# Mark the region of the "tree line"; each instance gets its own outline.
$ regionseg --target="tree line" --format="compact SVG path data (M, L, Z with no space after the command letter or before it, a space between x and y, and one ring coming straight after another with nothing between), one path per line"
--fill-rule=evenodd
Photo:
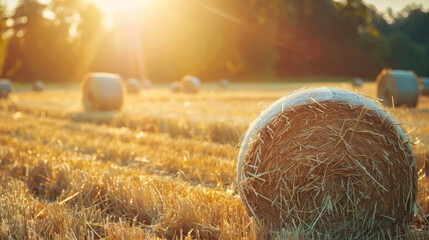
M21 0L14 13L7 13L4 4L0 6L1 21L0 64L2 77L9 78L15 81L30 82L38 80L53 82L78 82L87 72L94 71L116 72L125 78L132 77L149 78L156 82L168 82L176 80L186 74L194 74L206 80L229 78L237 80L280 78L292 76L313 75L373 77L384 67L414 70L418 75L429 76L429 13L418 5L410 5L398 13L389 12L383 15L372 6L368 6L361 0L334 1L330 0L190 0L176 1L172 0L154 1L133 12L118 12L112 24L107 26L103 22L103 13L94 3L84 0L53 0L45 4L32 0Z

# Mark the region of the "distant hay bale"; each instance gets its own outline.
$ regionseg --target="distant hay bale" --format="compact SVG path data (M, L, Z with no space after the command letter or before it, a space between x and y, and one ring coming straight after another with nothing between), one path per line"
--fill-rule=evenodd
M352 82L352 85L355 87L361 87L363 84L363 79L359 78L354 78Z
M322 235L324 239L363 239L370 238L385 239L389 236L405 232L414 210L417 193L417 172L412 149L404 132L393 117L375 101L353 92L336 88L313 88L293 92L280 99L268 107L250 126L245 135L239 152L237 172L240 196L249 216L253 217L274 233L286 229L298 229L310 234L314 233Z
M139 80L134 78L129 78L131 79L128 79L126 84L127 92L131 94L137 94L139 93L141 89L141 85Z
M124 88L122 82L122 80L119 75L107 73L92 73L87 75L84 79L82 87L83 101L84 107L86 111L119 111L123 104L124 92Z
M416 107L418 102L419 92L419 79L415 73L411 71L399 70L394 70L384 69L377 77L376 84L377 82L377 96L383 100L383 104L387 106L393 106L391 105L400 106L405 105L409 107ZM391 101L393 96L393 102Z
M200 80L197 77L189 75L187 75L183 77L181 81L181 88L183 92L188 93L196 93L199 91L201 84Z
M181 86L180 82L176 81L175 81L171 83L170 86L170 90L173 92L180 92L181 90Z
M425 95L429 96L429 78L427 77L422 77L421 80L421 87L422 85L421 90L422 88L421 92L424 96Z
M0 79L0 99L7 99L9 95L13 90L13 86L11 81L8 79Z
M145 89L150 89L152 86L152 82L148 79L144 79L143 82L142 87Z
M35 83L34 81L33 87L33 91L38 92L39 92L43 91L44 87L44 83L41 81L36 81Z
M223 88L227 88L229 85L229 80L227 79L222 79L220 82L220 86Z

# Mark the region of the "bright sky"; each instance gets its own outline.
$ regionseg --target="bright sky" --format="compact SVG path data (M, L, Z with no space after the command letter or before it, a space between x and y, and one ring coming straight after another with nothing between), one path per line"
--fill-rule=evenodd
M112 18L115 13L120 10L133 10L137 8L146 4L150 4L151 1L157 1L155 0L87 0L89 1L93 1L97 3L103 10L106 14L108 18ZM429 9L429 0L364 0L365 2L370 3L375 5L379 11L385 11L389 6L396 12L401 10L405 5L412 3L423 4L425 9ZM13 9L17 4L20 0L0 0L1 1L5 1L8 5L8 9ZM45 3L51 0L38 0Z
M86 0L94 2L102 9L106 16L106 21L107 25L111 24L115 15L119 11L132 11L137 9L145 5L150 3L156 0ZM7 3L7 9L10 13L17 6L20 0L0 0ZM39 2L44 3L48 3L52 0L39 0Z
M407 5L411 3L421 4L423 5L425 9L429 9L429 0L363 0L367 3L374 4L379 11L384 11L389 7L390 7L395 11L393 12L397 12L401 10Z
M100 6L107 15L111 15L118 11L123 10L133 10L144 5L149 3L155 0L88 0L86 1L91 1L96 3L96 4ZM19 0L0 0L6 2L8 6L8 9L12 9L21 1ZM39 2L46 3L50 2L50 0L39 0Z

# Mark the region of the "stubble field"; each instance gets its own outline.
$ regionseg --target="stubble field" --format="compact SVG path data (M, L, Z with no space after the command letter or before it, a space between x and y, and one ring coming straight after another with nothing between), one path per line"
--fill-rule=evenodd
M256 234L257 223L248 217L237 191L236 167L240 138L251 122L271 103L291 91L306 86L333 86L352 89L351 84L339 83L315 84L233 85L229 91L213 86L196 94L171 93L168 89L157 88L142 92L138 95L127 95L122 113L83 113L80 91L74 90L52 90L40 93L26 92L15 93L8 101L0 101L0 239L35 239L44 238L67 239L103 238L112 239L129 239L156 238L179 239L188 237L194 239L254 239ZM413 147L419 172L419 201L418 216L414 222L416 230L425 228L424 215L429 214L429 178L425 178L424 160L429 149L429 97L420 96L417 109L400 108L390 109L408 134ZM367 83L357 92L370 96L375 96L375 83Z

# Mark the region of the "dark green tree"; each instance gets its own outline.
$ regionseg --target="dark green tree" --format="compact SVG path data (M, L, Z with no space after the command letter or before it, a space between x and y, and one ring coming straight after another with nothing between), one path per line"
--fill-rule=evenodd
M429 76L429 32L426 30L429 25L429 12L424 12L422 5L415 5L411 4L406 7L400 12L397 14L391 14L394 18L393 23L389 24L384 20L379 18L375 24L381 31L389 48L389 60L385 66L392 68L414 70L418 75L425 76Z

